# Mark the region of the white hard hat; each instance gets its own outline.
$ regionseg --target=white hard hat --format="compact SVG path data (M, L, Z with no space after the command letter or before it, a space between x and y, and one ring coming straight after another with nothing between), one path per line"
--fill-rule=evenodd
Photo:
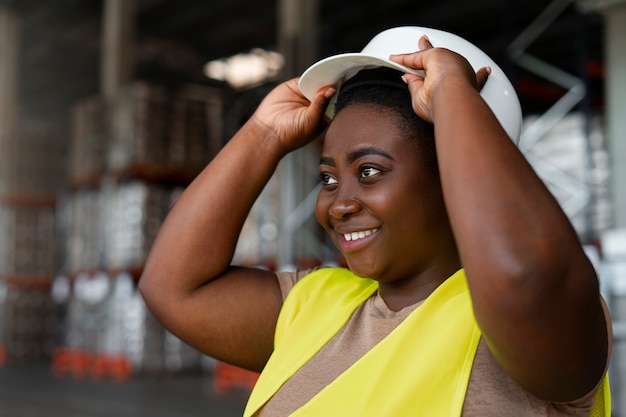
M465 57L475 71L486 66L491 67L491 73L480 93L481 95L509 136L516 144L519 140L522 127L522 115L520 103L513 86L500 67L484 52L468 41L456 35L436 29L414 26L405 26L385 30L374 37L360 53L348 53L336 55L320 60L305 71L300 78L299 88L310 101L321 87L329 85L339 86L348 79L354 76L359 70L380 67L393 68L403 72L423 74L422 72L400 65L389 60L391 54L413 53L418 49L418 39L423 35L427 35L432 45L449 49Z

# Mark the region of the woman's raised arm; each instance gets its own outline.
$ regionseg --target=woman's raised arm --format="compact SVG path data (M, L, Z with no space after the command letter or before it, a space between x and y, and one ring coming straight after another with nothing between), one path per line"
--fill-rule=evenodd
M275 274L264 270L230 266L242 226L254 202L272 175L280 159L289 152L309 142L321 132L324 126L323 114L328 101L334 92L331 88L321 89L311 103L299 92L296 79L277 86L264 100L251 118L189 186L172 209L161 229L148 257L139 287L150 310L165 327L193 347L215 358L258 371L262 368L272 351L274 328L282 300Z
M582 248L574 229L556 201L502 128L477 90L476 74L465 60L450 51L433 48L423 37L420 41L423 52L394 57L397 62L427 72L425 79L410 74L406 76L417 113L433 122L444 198L470 288L476 319L491 350L502 367L528 391L545 400L570 401L589 393L599 381L607 363L607 319L603 312L596 274Z

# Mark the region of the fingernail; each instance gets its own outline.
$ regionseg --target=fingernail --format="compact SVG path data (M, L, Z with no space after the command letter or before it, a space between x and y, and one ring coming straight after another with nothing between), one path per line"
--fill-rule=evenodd
M402 81L403 80L405 84L409 84L408 83L406 76L406 75L403 74L401 77Z
M328 88L324 93L324 97L328 99L329 98L330 98L335 94L337 90L334 88Z

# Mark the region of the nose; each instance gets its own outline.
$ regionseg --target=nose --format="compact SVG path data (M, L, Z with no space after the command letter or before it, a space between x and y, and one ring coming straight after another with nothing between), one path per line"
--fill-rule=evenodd
M358 212L362 209L362 204L356 197L354 193L350 192L349 187L346 187L339 190L338 191L329 207L329 213L333 218L342 219Z

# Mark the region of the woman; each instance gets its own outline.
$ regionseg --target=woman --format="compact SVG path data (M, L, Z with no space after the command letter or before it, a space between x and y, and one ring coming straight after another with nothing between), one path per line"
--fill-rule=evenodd
M298 88L297 80L286 81L268 95L251 118L185 192L168 217L151 252L139 286L151 310L164 325L188 343L210 356L262 373L244 414L262 416L317 415L540 416L589 415L595 397L604 408L603 379L606 371L611 340L608 315L599 295L597 277L564 213L509 138L479 92L489 76L489 67L475 72L465 58L449 50L432 46L427 37L419 38L419 52L390 57L394 63L423 72L378 69L362 71L340 87L335 117L326 130L324 114L336 86L321 87L309 103ZM325 133L319 173L323 182L315 215L345 258L350 270L330 268L285 275L230 265L238 236L249 210L283 156Z

